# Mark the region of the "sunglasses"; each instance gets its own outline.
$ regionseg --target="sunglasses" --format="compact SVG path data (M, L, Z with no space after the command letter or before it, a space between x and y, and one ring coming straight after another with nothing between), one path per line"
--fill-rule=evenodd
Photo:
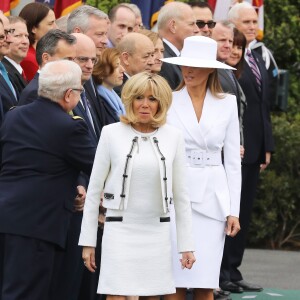
M197 20L196 23L196 24L198 27L199 28L204 28L206 24L210 29L211 29L215 27L216 23L217 22L211 21L205 22L201 20Z

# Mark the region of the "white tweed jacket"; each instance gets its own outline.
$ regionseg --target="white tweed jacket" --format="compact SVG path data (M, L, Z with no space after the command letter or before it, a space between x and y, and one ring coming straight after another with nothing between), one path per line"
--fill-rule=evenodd
M98 219L98 215L101 193L104 192L103 206L110 209L122 209L126 210L129 192L133 161L137 152L141 137L128 125L121 123L115 123L104 127L102 131L95 158L85 203L79 245L88 246L96 246L96 242ZM186 185L186 172L184 146L184 142L182 134L179 130L169 125L163 125L150 139L159 163L161 188L161 199L165 213L169 212L169 206L170 202L174 202L176 213L178 248L178 252L193 251L191 215L191 208ZM149 185L149 189L143 192L150 194L153 187Z

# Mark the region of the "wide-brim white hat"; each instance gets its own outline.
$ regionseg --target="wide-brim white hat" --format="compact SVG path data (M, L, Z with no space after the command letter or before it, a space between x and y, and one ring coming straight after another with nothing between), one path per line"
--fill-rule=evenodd
M184 43L183 48L179 57L173 57L160 59L164 62L182 66L198 67L202 68L206 68L229 69L234 70L236 69L224 63L220 62L216 60L217 54L217 42L210 38L203 36L192 36L184 39Z

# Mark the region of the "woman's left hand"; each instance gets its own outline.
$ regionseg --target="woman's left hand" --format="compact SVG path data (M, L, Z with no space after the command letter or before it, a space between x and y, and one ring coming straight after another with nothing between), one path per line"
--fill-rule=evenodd
M184 268L191 269L193 265L193 264L196 260L194 255L193 252L183 252L182 255L182 259L180 259L181 265L183 270Z
M239 232L241 228L240 227L239 218L232 216L228 216L227 219L226 232L227 235L233 237Z

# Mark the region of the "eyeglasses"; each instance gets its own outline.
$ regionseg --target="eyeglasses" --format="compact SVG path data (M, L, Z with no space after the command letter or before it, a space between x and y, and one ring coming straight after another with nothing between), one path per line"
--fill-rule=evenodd
M4 29L4 33L7 37L7 35L12 35L15 31L15 29L11 29L13 28L9 29Z
M205 22L201 20L197 20L196 23L196 24L198 27L199 28L204 28L206 24L210 29L211 29L215 27L216 23L217 22L211 21Z
M86 90L82 87L83 88L69 88L73 91L76 91L81 93L85 91Z
M80 57L75 57L75 61L76 60L80 63L84 64L88 62L90 59L93 65L94 65L98 62L98 58L94 57L90 58L91 57L78 56Z
M6 35L0 35L0 42L2 42L6 39Z

